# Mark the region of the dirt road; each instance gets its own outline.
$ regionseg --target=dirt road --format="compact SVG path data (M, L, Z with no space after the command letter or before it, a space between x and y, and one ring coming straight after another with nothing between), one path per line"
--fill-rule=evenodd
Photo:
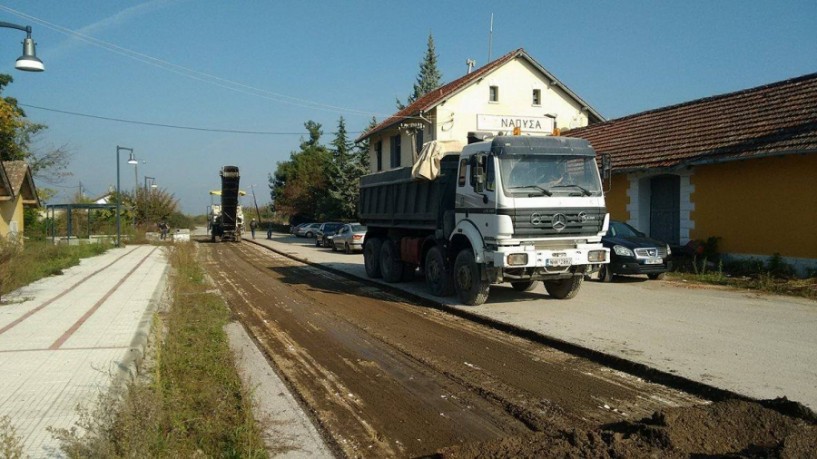
M752 444L778 448L782 438L816 437L812 425L745 402L711 404L690 395L627 375L579 358L428 308L420 307L371 286L307 266L252 244L200 244L205 266L237 316L253 334L273 364L310 411L339 455L351 457L412 457L443 452L452 456L472 457L496 452L518 456L538 456L543 451L583 454L595 450L601 458L615 451L626 455L714 453L736 453ZM673 431L685 438L714 434L710 416L726 416L752 443L713 441L726 452L693 443L696 450L685 453L672 438ZM765 438L753 433L758 422Z

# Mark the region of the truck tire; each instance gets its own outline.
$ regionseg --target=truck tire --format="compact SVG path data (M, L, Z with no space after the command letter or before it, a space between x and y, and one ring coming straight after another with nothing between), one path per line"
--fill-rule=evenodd
M549 295L557 299L571 299L576 296L581 286L583 279L583 275L578 275L570 278L553 280L543 282L546 290Z
M454 266L454 285L458 298L463 304L475 306L483 304L487 299L491 283L481 278L480 268L476 262L473 254L470 249L464 249L457 255Z
M424 267L426 284L433 295L442 297L449 296L453 293L453 281L450 271L447 266L442 251L439 247L435 246L430 249L426 254Z
M612 281L613 275L611 270L610 270L608 265L604 264L599 268L598 274L598 278L600 282L608 283Z
M374 237L375 238L367 238L364 247L364 265L368 277L373 278L378 278L382 277L382 272L380 266L380 255L382 243L382 239Z
M391 239L387 239L383 241L380 253L380 268L383 279L389 283L396 283L402 280L404 266L399 256L399 251L395 242Z
M532 281L527 281L511 282L511 286L512 286L514 290L521 292L529 292L534 290L536 286L536 282L531 280Z

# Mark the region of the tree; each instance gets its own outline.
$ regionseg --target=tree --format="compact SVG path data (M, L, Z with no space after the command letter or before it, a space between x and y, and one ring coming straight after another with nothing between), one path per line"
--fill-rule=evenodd
M54 183L58 182L67 175L66 170L71 157L66 145L53 149L35 149L39 135L48 127L42 124L34 123L26 119L25 112L19 107L16 99L11 97L3 97L0 101L0 160L23 160L27 162L34 176L47 182ZM11 82L13 82L13 78L6 74L0 74L0 95Z
M299 151L290 153L290 160L278 163L275 173L269 178L272 197L276 211L291 216L301 215L316 219L322 219L328 207L329 169L333 161L332 155L326 147L320 144L320 139L322 132L320 124L310 120L304 124L309 134L309 138L301 142Z
M409 105L431 91L437 88L441 85L442 74L437 67L437 63L438 57L436 53L432 34L429 33L426 53L423 59L420 63L420 69L413 88L413 92L409 95L406 105ZM396 102L399 111L406 107L397 98Z
M368 172L368 143L365 150L355 146L348 140L344 117L340 117L338 127L335 138L332 143L333 148L333 164L330 173L330 190L332 217L344 220L357 219L357 207L359 199L359 183L360 177Z

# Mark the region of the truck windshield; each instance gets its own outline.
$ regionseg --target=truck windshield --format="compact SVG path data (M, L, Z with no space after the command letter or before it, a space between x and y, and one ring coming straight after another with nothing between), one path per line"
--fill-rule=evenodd
M519 194L534 194L574 196L601 196L601 186L594 157L586 156L556 155L508 155L500 157L499 164L500 175L503 189L506 195Z

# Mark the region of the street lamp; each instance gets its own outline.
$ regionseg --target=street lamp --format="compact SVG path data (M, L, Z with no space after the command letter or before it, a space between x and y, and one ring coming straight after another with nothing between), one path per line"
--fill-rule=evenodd
M38 72L44 71L44 66L42 61L36 57L36 45L31 36L31 32L32 30L30 26L23 26L11 23L0 21L0 27L5 28L9 28L21 30L27 33L27 36L22 43L23 45L23 53L16 61L15 67L19 70L25 71Z
M132 148L116 146L116 160L117 182L116 220L117 238L116 246L121 248L121 221L120 223L121 203L120 178L120 159L119 152L122 150L130 152L130 158L128 162L132 165L131 161L135 161Z
M151 180L151 189L157 188L155 181L155 177L144 176L144 188L145 210L145 223L149 222L148 221L148 212L149 208L148 197L148 186L147 184L148 180Z

